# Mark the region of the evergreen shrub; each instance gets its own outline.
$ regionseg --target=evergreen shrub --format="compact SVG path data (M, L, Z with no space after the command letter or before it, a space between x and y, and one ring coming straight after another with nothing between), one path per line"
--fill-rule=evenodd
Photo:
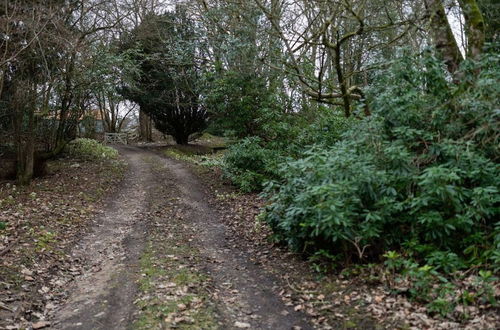
M93 139L85 138L79 138L72 141L67 145L65 150L68 154L82 159L89 160L97 160L116 159L118 156L118 151L115 149L104 145L98 141Z
M500 266L500 216L499 126L500 109L498 109L500 68L499 55L485 55L480 63L465 63L461 73L461 83L455 84L447 75L442 63L430 55L416 57L406 55L393 62L390 68L381 72L366 93L373 115L360 121L344 133L339 141L327 148L323 145L313 146L299 159L281 164L276 180L267 184L265 193L270 202L263 216L274 230L278 239L286 242L296 250L311 253L322 251L342 255L345 261L364 261L378 259L385 251L406 248L416 258L448 272L468 266L483 264L498 270Z

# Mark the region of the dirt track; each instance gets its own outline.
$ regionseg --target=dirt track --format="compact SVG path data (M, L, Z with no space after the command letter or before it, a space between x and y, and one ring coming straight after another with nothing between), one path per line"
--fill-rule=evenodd
M199 257L194 266L202 271L213 287L210 297L218 328L289 329L295 327L305 329L310 328L303 314L284 304L277 293L278 285L274 277L253 262L250 255L232 238L217 212L209 205L203 186L184 164L136 147L121 147L120 151L129 163L129 169L120 191L110 198L98 221L98 225L81 239L81 243L72 251L74 257L84 260L85 270L68 289L68 300L55 314L54 327L62 329L116 329L131 328L140 312L134 303L140 296L138 283L143 275L140 264L141 256L161 225L155 226L151 224L150 209L168 199L182 221L175 221L171 213L156 214L156 221L170 226L169 232L178 232L178 237L189 237L189 245L199 251ZM157 324L156 328L169 327L164 324ZM160 196L159 191L164 191L166 196ZM168 318L168 314L160 317Z

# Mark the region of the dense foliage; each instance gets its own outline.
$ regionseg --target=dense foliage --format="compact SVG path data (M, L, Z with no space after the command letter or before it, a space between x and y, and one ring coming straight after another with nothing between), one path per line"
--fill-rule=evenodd
M337 142L341 135L355 120L345 118L341 113L333 112L327 108L320 107L314 110L317 116L311 120L308 116L275 114L274 118L269 111L259 131L261 136L251 136L240 140L229 148L225 155L224 169L225 175L235 183L241 190L246 192L262 190L264 183L270 180L275 180L279 181L284 178L284 172L279 170L280 165L301 157L312 144L319 148L327 148Z
M242 72L229 71L219 74L208 74L206 78L206 103L209 113L211 121L211 129L220 134L239 137L240 138L251 135L260 135L264 133L265 118L271 114L279 111L279 106L274 97L265 85L265 80L257 76L253 73L249 74Z
M361 121L343 135L341 140L329 148L314 146L307 151L304 158L281 165L283 181L269 184L266 190L271 202L266 211L265 217L281 239L286 240L293 248L311 252L325 250L341 254L344 259L372 260L388 250L405 247L418 258L436 267L452 271L475 264L488 264L494 269L500 269L499 238L500 169L498 163L499 122L497 104L498 97L499 57L493 54L479 64L464 68L464 77L470 77L457 86L449 81L439 61L429 56L413 58L406 56L393 63L390 69L382 71L369 91L373 115Z
M229 151L225 156L225 170L226 176L244 192L258 191L262 188L262 184L267 180L275 177L279 160L283 160L273 150L266 148L261 145L261 139L257 137L253 137L243 139L237 144L231 147Z
M199 70L197 66L198 38L193 24L187 16L185 11L178 8L176 12L167 12L161 15L151 15L138 27L123 39L122 50L127 53L136 64L139 72L134 76L132 84L125 85L121 90L123 96L138 104L144 112L151 116L157 129L166 134L172 135L178 144L187 144L189 135L203 130L206 125L206 112L200 101Z
M118 151L112 147L106 146L99 142L93 139L85 138L79 138L72 141L66 146L65 151L68 154L74 157L86 160L94 161L110 159L114 159L118 157Z

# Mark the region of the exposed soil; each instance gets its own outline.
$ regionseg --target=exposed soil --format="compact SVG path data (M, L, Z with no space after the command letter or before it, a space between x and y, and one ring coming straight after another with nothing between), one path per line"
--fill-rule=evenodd
M147 324L151 328L164 328L183 326L190 328L205 328L193 315L203 315L207 319L208 312L194 314L191 310L199 307L198 301L206 303L203 308L210 308L211 326L215 328L304 329L312 328L306 315L283 302L278 293L281 284L276 277L255 262L252 255L234 239L217 211L209 203L202 184L181 162L162 157L149 151L131 147L121 147L120 150L129 164L129 170L123 183L123 187L108 203L93 230L85 236L72 252L73 258L83 260L84 269L69 288L70 293L66 302L55 311L53 325L62 329L120 329ZM175 283L165 282L168 273L174 279L179 277L179 271L185 272L187 266L194 283L185 283L185 292L200 293L199 286L207 289L207 295L188 299L187 303L178 302L175 307L178 317L173 318L167 307L163 310L158 305L167 305L176 295L164 295L165 299L159 299L161 289L179 286ZM169 264L157 261L166 257L159 243L158 234L165 227L177 237L170 237L179 255L168 255L172 260L187 259L189 263L174 262ZM155 300L156 312L151 316L153 320L145 318L152 295ZM176 296L183 295L182 286ZM164 250L174 247L162 246ZM150 282L144 282L147 276Z
M82 275L78 277L69 289L71 293L66 303L56 314L55 318L56 328L65 329L101 329L123 328L131 323L134 298L136 294L137 267L139 259L144 248L147 229L147 223L143 221L144 213L147 209L149 193L155 181L148 166L144 166L143 158L144 154L131 148L121 147L121 152L125 157L129 165L128 172L122 184L122 189L111 198L103 213L99 218L96 227L82 239L72 252L73 258L84 260L85 267Z
M233 325L237 322L249 324L252 328L269 329L290 329L295 326L305 329L310 327L302 314L285 305L280 298L277 291L280 286L275 276L266 271L255 262L253 256L235 238L223 222L220 215L209 203L203 187L197 178L188 170L184 164L170 159L163 159L165 169L169 172L178 189L178 205L184 212L184 217L186 224L196 229L197 235L193 236L194 242L199 248L203 257L207 260L204 267L208 275L213 279L220 298L219 308L226 328Z

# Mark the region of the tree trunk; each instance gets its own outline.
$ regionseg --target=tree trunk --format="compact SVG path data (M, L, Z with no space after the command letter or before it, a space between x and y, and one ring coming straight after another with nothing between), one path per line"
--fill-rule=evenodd
M446 65L449 72L453 74L457 71L461 61L462 61L462 56L450 26L441 0L425 0L426 7L430 20L430 26L434 44Z
M28 136L25 140L17 145L17 180L19 184L24 185L28 185L33 177L34 169L34 145L33 136Z
M181 134L176 134L174 137L175 140L178 145L187 145L189 141L189 135Z
M465 19L466 30L468 43L467 55L473 59L478 59L482 51L485 39L485 24L483 16L477 3L475 0L460 0L460 3Z
M152 123L150 118L143 110L139 110L139 121L140 135L140 139L143 141L152 142Z
M31 181L34 171L34 154L35 134L34 129L35 125L34 116L34 110L36 103L36 84L20 80L9 84L9 106L12 111L12 123L14 131L14 138L16 157L16 178L19 184L26 185Z
M341 64L341 48L340 50L341 45L337 44L334 49L335 53L335 68L337 75L337 77L342 95L343 102L344 112L345 117L347 118L351 115L351 110L350 97L349 97L346 84L347 84L346 80L345 80Z
M66 70L64 80L64 88L60 106L59 116L58 120L59 120L56 136L55 149L60 145L65 143L66 137L65 135L66 131L66 125L70 108L74 100L73 99L74 97L72 89L73 89L72 77L74 72L76 52L76 49L74 49L70 57L69 63L66 67Z
M26 131L22 130L24 125L22 117L14 119L17 123L15 128L16 142L16 177L19 184L24 185L28 185L33 177L34 169L34 141L34 114L33 109L28 109Z

